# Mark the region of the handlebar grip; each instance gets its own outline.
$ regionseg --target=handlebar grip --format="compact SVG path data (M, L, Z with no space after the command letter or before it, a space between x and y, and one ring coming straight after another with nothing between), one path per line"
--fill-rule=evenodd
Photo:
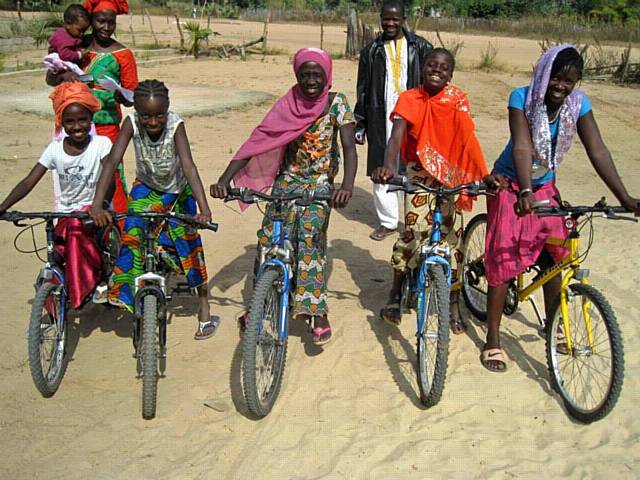
M206 225L206 228L212 231L217 232L219 225L216 223L212 222L208 222Z
M91 219L86 219L82 221L83 225L87 227L94 226L95 226L95 224L94 220L90 218Z
M395 176L391 178L385 182L389 185L402 187L406 185L407 183L407 177L405 176Z

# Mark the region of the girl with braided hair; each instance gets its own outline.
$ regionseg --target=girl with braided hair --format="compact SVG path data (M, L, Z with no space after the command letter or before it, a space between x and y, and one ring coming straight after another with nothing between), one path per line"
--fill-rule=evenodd
M104 195L118 165L121 161L129 143L133 141L136 160L136 178L129 195L128 210L135 212L153 211L158 212L172 211L195 216L198 221L204 223L211 221L211 214L197 168L193 161L184 123L178 114L169 110L169 93L164 83L156 80L145 80L134 90L134 103L135 111L126 117L116 141L106 162L96 188L96 194L90 213L97 225L104 226L112 221L112 217L102 208ZM169 222L157 241L173 258L180 273L185 275L190 287L197 289L200 303L199 310L199 325L195 335L196 340L209 338L215 331L217 324L211 317L208 300L207 273L201 239L197 229ZM134 278L142 273L143 262L141 248L143 233L148 226L148 220L129 216L125 221L120 254L116 262L109 292L109 301L133 312L134 302Z

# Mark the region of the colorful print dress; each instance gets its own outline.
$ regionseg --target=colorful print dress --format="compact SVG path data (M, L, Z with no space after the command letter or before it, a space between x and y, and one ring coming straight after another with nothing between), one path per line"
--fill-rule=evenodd
M133 185L129 196L128 209L135 212L173 212L191 215L197 214L197 205L190 187L180 169L171 176L156 176L149 185L137 178ZM144 261L142 247L145 232L149 226L147 219L128 217L125 221L120 252L116 261L109 291L109 302L124 307L134 312L135 289L134 282L136 277L144 273ZM157 241L165 254L163 258L176 273L185 275L190 287L195 288L207 282L207 272L201 238L196 228L170 220L164 224ZM151 141L137 119L137 112L129 115L134 129L133 140L136 153L137 173L143 178L142 170L148 168L154 171L153 164L160 168L170 164L179 164L176 154L174 135L179 125L183 123L181 118L173 112L168 112L168 121L163 135L155 142Z
M339 170L340 156L338 144L338 132L341 127L355 123L355 119L345 94L336 93L327 114L317 119L304 134L288 146L280 175L276 179L272 190L272 194L292 194L311 189L321 193L327 193L331 190L335 177ZM297 247L296 285L293 316L301 315L322 316L327 314L325 266L326 262L326 235L329 221L330 209L328 202L320 202L307 206L289 205L285 214L284 228L288 236ZM258 232L259 246L269 244L273 227L271 218L276 213L272 203L268 205L262 226Z

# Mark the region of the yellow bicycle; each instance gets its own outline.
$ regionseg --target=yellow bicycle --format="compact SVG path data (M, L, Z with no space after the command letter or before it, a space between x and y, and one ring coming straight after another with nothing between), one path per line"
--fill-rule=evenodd
M535 214L549 216L563 216L569 233L567 239L549 238L547 244L564 246L569 249L569 255L560 263L545 271L535 266L519 276L510 283L503 312L509 316L517 310L519 302L530 301L546 338L546 355L552 386L560 395L569 414L578 421L589 423L603 418L613 409L621 392L624 374L623 345L619 326L612 308L602 293L588 283L589 271L580 267L593 243L593 217L597 215L612 220L637 220L632 217L618 215L628 211L623 207L610 207L602 200L593 206L571 206L565 203L560 206L535 208ZM469 223L463 235L463 252L464 258L462 291L466 305L475 317L486 322L486 299L488 286L484 272L484 250L487 216L482 214L475 216ZM546 321L537 306L532 293L560 274L562 278L560 300L552 320ZM579 250L581 234L586 226L589 232L588 246L584 252ZM536 274L527 286L526 274Z

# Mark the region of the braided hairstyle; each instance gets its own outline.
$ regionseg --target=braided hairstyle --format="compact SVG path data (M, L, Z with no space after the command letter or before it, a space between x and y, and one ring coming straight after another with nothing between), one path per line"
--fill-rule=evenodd
M169 96L169 92L164 83L155 79L141 81L134 91L134 104L136 109L139 109L145 101L155 98L166 100L168 106L170 101Z

